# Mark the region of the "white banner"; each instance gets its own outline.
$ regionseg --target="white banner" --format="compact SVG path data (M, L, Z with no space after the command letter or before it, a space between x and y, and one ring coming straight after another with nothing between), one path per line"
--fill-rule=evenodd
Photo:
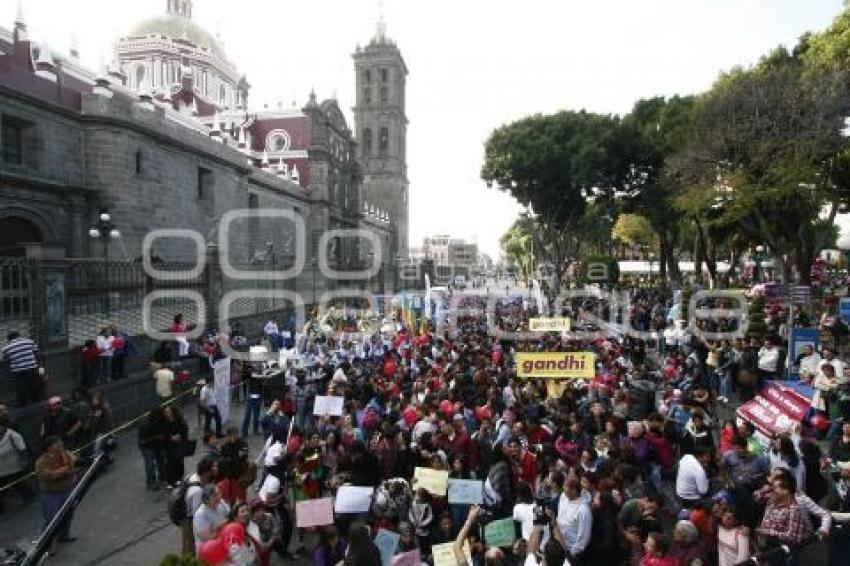
M230 403L230 383L231 361L230 356L217 361L213 364L214 380L214 392L216 403L222 419L222 423L226 423L229 417Z

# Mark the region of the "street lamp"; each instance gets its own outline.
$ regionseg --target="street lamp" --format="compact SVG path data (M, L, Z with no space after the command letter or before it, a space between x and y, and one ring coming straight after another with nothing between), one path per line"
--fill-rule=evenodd
M112 221L111 216L104 208L99 214L98 221L88 232L91 239L101 239L103 243L103 255L104 259L108 259L108 247L110 239L118 240L121 236L120 232Z
M760 244L755 247L756 252L754 256L754 272L753 283L756 284L760 282L761 276L761 263L765 247Z

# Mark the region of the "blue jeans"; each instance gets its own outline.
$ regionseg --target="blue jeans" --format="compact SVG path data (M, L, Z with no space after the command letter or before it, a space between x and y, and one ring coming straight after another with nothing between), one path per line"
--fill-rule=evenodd
M241 433L242 437L248 437L249 424L253 423L253 430L255 435L259 433L259 421L262 405L262 398L259 396L254 396L253 394L249 394L246 398L244 406L244 411L241 429Z
M71 489L59 492L43 492L41 496L42 506L42 514L43 522L42 531L45 531L51 520L58 512L62 505L71 493ZM73 508L66 518L59 527L58 533L59 539L64 539L68 538L70 525L73 515Z
M98 361L98 383L106 383L111 380L111 376L112 356L99 356Z
M722 370L722 372L720 375L720 395L726 399L730 399L733 393L732 386L732 372L728 370Z
M160 483L165 481L165 462L163 450L155 449L141 448L144 464L146 483L147 487L152 487Z

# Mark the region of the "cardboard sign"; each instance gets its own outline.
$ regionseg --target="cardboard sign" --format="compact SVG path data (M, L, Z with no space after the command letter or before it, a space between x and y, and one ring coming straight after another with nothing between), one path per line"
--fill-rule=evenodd
M529 330L533 332L569 332L571 328L571 322L569 318L565 317L550 318L538 317L529 319Z
M576 379L592 379L595 375L595 354L591 352L517 352L516 357L516 364L517 376L521 378Z
M492 521L485 526L484 533L485 542L487 547L507 547L512 546L516 538L515 524L513 518L506 518L500 520Z
M414 489L423 488L434 496L444 497L447 491L448 477L448 471L442 470L435 470L428 468L420 467L416 467L414 473L414 478L416 482Z
M479 480L448 479L448 502L452 504L483 504L483 482Z
M441 544L432 546L432 551L434 566L457 566L458 563L454 553L453 542ZM468 540L463 545L463 552L465 556L467 564L472 564L471 551Z
M333 497L327 497L325 498L300 501L296 503L296 527L311 527L329 525L334 523L333 504Z
M375 537L374 542L380 552L383 566L391 566L393 558L395 554L400 537L398 533L384 529L379 529Z
M391 566L420 566L422 561L419 549L414 549L414 550L396 555L392 559Z
M313 415L320 416L341 416L343 411L344 397L338 396L315 396Z
M336 513L361 513L368 512L370 508L374 489L373 487L351 486L341 486L338 490L336 496L334 509Z

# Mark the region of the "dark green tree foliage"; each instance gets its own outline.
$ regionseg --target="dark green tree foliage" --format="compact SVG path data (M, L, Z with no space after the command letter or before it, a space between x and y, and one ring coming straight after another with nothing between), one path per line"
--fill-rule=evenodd
M480 175L489 185L510 193L520 203L530 209L542 229L546 257L555 267L556 293L567 269L576 256L582 239L579 228L588 206L582 191L595 188L609 193L621 180L628 165L621 158L614 158L621 140L618 136L618 118L583 112L561 112L551 115L535 115L501 127L492 133L485 144L485 162Z

